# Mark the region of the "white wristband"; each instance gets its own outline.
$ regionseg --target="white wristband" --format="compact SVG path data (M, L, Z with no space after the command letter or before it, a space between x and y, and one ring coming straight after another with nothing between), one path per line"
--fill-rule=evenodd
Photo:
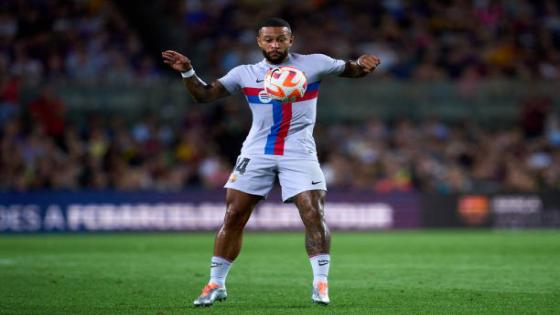
M191 68L191 69L185 72L181 72L181 76L184 78L188 78L193 76L195 73L194 68Z

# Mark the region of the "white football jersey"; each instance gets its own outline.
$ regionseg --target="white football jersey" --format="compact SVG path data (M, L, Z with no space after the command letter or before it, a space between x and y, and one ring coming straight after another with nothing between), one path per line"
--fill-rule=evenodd
M316 119L316 113L317 99L321 80L328 75L337 75L343 72L345 65L345 61L332 58L322 54L305 55L290 53L285 62L275 65L270 64L264 59L259 63L248 65L241 65L234 68L218 80L232 96L240 91L245 95L251 109L253 118L251 129L242 147L241 154L245 156L263 155L271 155L295 157L310 159L317 159L314 139L312 134ZM267 70L282 66L291 66L299 69L306 75L308 84L305 95L293 102L285 103L276 100L272 100L264 90L264 78Z

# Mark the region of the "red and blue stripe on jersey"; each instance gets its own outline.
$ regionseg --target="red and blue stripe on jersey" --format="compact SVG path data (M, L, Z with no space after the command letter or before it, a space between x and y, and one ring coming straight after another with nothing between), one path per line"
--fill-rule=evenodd
M258 95L263 89L261 88L251 88L247 87L242 89L249 103L254 104L272 105L273 120L273 124L269 133L264 150L264 154L271 155L284 155L284 150L285 140L288 134L292 119L292 102L284 103L275 100L265 103L261 101ZM307 89L303 97L296 99L295 102L307 101L316 98L319 92L320 81L308 85Z

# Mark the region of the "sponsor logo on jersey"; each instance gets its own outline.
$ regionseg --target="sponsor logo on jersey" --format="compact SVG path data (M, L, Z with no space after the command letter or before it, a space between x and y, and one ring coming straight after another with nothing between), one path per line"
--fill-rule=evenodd
M273 100L272 99L268 93L264 90L263 90L259 92L258 97L261 103L269 103Z

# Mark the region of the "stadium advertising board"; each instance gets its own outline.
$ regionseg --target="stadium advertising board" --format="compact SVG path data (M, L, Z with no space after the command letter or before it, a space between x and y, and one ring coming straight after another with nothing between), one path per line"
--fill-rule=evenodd
M422 218L423 226L430 227L486 227L509 228L560 228L560 196L556 193L540 193L538 194L499 194L487 195L483 194L465 195L450 195L426 194L422 196Z
M224 191L191 191L176 193L137 192L133 193L99 192L53 193L14 193L0 194L0 233L50 232L117 231L192 231L217 229L223 221L225 210ZM327 221L331 229L344 230L363 230L419 227L420 221L419 197L415 194L391 194L377 195L369 193L347 192L333 192L329 194L325 212ZM247 228L254 230L302 230L303 226L294 205L281 203L276 192L258 206L248 223Z

